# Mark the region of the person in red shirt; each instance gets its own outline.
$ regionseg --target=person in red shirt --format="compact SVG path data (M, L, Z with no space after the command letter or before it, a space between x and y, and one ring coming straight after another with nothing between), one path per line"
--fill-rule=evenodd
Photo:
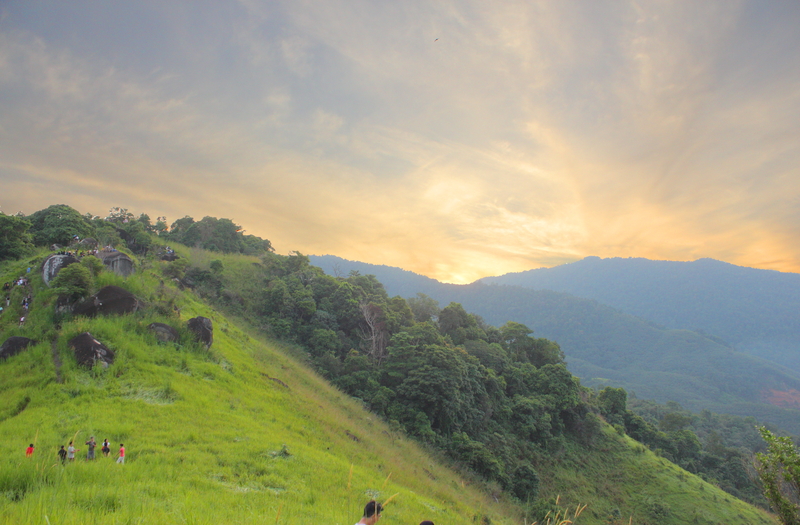
M124 464L125 455L125 451L124 444L120 444L119 455L119 456L116 462L122 464Z
M33 455L34 449L34 445L32 444L30 444L28 448L26 450L26 457L30 457Z

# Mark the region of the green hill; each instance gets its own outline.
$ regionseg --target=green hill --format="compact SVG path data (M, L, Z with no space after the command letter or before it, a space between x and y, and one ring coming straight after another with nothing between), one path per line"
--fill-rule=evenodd
M36 271L40 257L0 265L0 281L6 282L32 268L30 288L16 287L11 291L12 305L0 317L0 340L18 334L39 342L0 364L0 523L298 523L315 520L346 525L357 521L364 503L372 497L389 502L382 523L416 523L426 518L438 523L531 523L533 516L558 503L573 516L576 508L586 506L576 523L660 523L753 524L774 522L771 517L675 466L598 420L599 431L567 434L549 441L546 449L531 460L539 474L539 498L528 507L506 494L496 482L484 483L475 475L450 469L398 430L331 386L290 352L208 305L164 276L168 263L139 258L137 271L126 279L102 271L95 286L118 285L132 292L147 305L132 315L90 318L55 313L56 294L45 287ZM127 447L126 463L118 466L110 457L61 465L56 456L57 448L73 439L79 447L92 435ZM89 332L117 354L110 367L80 368L66 342L81 332ZM184 327L187 320L201 314L214 322L214 342L210 350L193 341ZM162 344L146 326L161 321L180 329L180 344ZM262 263L254 257L231 255L222 258L225 268L243 268ZM202 266L213 256L206 251L177 248L192 264ZM24 326L17 326L20 296L32 293L31 308ZM28 442L37 445L32 459L23 457ZM504 438L499 435L488 445L497 447Z

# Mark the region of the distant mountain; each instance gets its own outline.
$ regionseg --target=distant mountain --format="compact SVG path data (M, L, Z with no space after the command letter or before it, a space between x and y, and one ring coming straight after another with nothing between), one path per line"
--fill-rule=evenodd
M321 268L329 275L346 277L352 271L357 271L363 275L374 274L385 287L391 296L413 297L419 292L428 294L424 290L433 290L446 285L434 279L398 268L384 265L377 265L344 259L331 255L309 255L311 264Z
M608 258L589 257L580 261L551 268L545 268L481 279L486 284L515 285L533 289L558 291L595 300L668 328L694 330L724 340L742 352L761 357L800 371L800 274L747 268L709 259L702 259L691 262L656 261L639 258Z
M490 324L499 326L510 320L521 322L534 330L535 335L557 341L565 353L570 370L589 386L621 386L641 397L662 402L675 401L692 410L708 409L716 412L753 416L800 434L800 373L790 368L737 351L723 339L684 329L669 329L594 300L550 290L539 290L479 282L468 285L445 284L401 269L349 261L332 256L312 257L310 262L333 274L333 268L345 275L354 270L364 274L373 274L383 283L390 295L413 297L418 291L436 299L442 307L452 302L461 303L465 309L481 316Z

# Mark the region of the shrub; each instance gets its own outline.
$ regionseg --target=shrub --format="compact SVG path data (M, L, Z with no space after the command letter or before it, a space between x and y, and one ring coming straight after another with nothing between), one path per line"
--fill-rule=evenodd
M88 268L80 264L72 264L60 270L52 282L52 288L57 295L65 296L74 301L90 295L94 282L92 274Z

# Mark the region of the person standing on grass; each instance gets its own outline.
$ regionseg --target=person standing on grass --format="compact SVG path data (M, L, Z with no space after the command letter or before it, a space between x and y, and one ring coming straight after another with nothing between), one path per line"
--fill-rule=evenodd
M125 456L125 451L124 444L121 443L120 446L118 459L117 459L116 463L124 464Z
M63 465L66 462L67 452L62 444L58 453L57 453Z
M87 460L94 460L95 458L95 449L97 445L97 444L93 436L91 436L89 441L85 443L88 447L87 452Z
M375 525L381 516L382 508L381 504L376 502L375 500L370 500L366 505L364 509L364 514L360 521L355 525Z
M34 450L34 445L32 444L30 444L28 448L27 446L26 453L26 457L32 457Z
M67 458L70 462L74 461L77 450L73 445L73 441L70 441L67 450Z
M101 450L104 456L104 457L108 457L110 452L110 444L107 438L105 438L103 443L102 448Z

